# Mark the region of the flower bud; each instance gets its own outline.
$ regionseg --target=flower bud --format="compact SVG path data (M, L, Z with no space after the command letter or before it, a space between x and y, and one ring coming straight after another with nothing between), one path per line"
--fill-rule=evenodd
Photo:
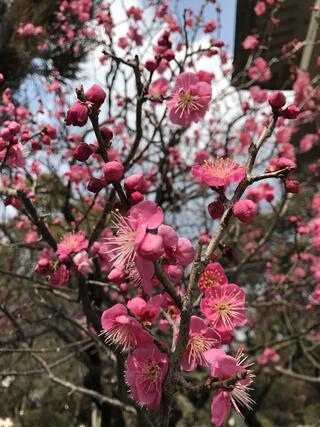
M76 146L73 153L74 158L79 161L84 162L90 157L93 152L92 148L87 144L83 142L82 142Z
M86 99L93 104L99 109L103 103L107 94L105 92L99 85L95 84L91 86L85 94Z
M145 62L145 68L150 72L152 72L156 70L157 66L157 64L155 60L154 59L150 59Z
M172 282L177 283L181 278L183 274L183 270L182 266L178 265L170 264L164 267L164 270Z
M109 162L104 164L103 169L105 178L107 182L116 181L118 181L123 177L124 173L124 168L122 164L120 162L116 161L111 161Z
M87 122L88 118L88 108L86 104L79 101L78 101L67 111L66 124L67 125L80 126L80 127L84 126Z
M35 267L35 271L40 274L43 275L48 275L50 271L51 266L51 262L50 260L46 258L41 258L37 263Z
M233 208L232 206L233 215L242 222L247 223L251 222L255 216L257 208L255 203L252 200L248 199L243 199L245 200L240 200L234 203Z
M124 186L128 194L129 194L133 193L137 191L141 193L145 193L148 189L148 185L142 173L139 172L134 174L127 177L124 181Z
M299 193L300 185L299 181L292 179L286 179L284 185L285 185L285 189L287 193L291 193L295 194Z
M165 58L169 61L173 60L175 57L175 55L172 49L166 49L164 55Z
M208 205L208 211L210 215L213 219L220 219L223 214L225 209L223 203L218 199Z
M288 119L296 119L300 113L300 109L297 106L293 105L289 105L285 110L281 112L281 116Z
M139 245L138 250L139 254L143 257L154 261L156 260L163 254L164 250L163 241L161 236L155 234L147 233L143 240Z
M123 270L119 268L115 268L109 273L108 278L108 280L121 283L124 279L125 278L125 274Z
M285 95L281 92L279 91L275 91L268 99L268 101L273 110L277 111L281 109L286 103L286 99Z
M105 143L106 143L108 146L113 137L113 133L111 129L109 127L105 126L101 126L100 129L100 131Z
M93 193L97 193L101 191L104 187L105 186L105 182L103 180L95 178L91 178L88 183L87 186L88 191L92 192Z
M131 193L128 199L131 205L134 205L144 200L144 196L138 191L134 191L136 192Z

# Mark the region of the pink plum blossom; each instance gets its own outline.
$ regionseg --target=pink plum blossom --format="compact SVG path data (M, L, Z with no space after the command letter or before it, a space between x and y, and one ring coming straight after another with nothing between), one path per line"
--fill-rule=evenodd
M168 357L163 353L153 344L149 344L138 348L129 355L127 359L127 364L126 379L130 387L133 399L142 404L146 405L152 411L160 405L163 384L168 368Z
M259 41L258 36L250 35L249 35L243 40L242 45L244 49L254 49L259 45Z
M198 286L201 292L205 292L205 290L213 286L218 285L224 285L228 283L228 280L225 273L223 268L220 263L216 262L217 263L209 263L206 267L204 271L201 275L198 284Z
M49 282L53 285L58 287L61 286L65 285L68 281L70 276L69 272L67 268L64 264L60 264L56 267L55 267L53 271L49 277L50 277Z
M268 347L266 348L265 348L262 354L256 358L256 361L258 364L265 365L270 362L276 363L277 362L280 360L280 356L279 355L276 351L275 349Z
M254 61L252 65L248 70L248 74L251 79L256 80L260 82L268 81L271 77L271 72L269 67L267 63L262 57L257 57Z
M196 122L203 118L208 110L212 94L211 85L204 81L200 81L196 73L188 72L183 72L178 77L174 88L172 91L170 98L167 102L167 106L169 110L169 117L172 123L180 125L184 127L189 127L192 122Z
M165 78L164 77L160 77L160 78L154 81L150 86L148 92L150 96L155 97L160 97L165 95L169 85L169 81Z
M65 257L71 254L72 253L76 253L88 247L88 241L85 236L84 232L80 231L76 233L69 233L65 234L61 242L58 244L57 253L58 256Z
M204 161L201 165L197 164L192 167L192 174L198 182L210 187L215 186L226 186L232 182L236 182L240 181L245 177L246 171L245 166L241 165L229 158L218 158L213 161Z
M201 300L200 307L201 311L206 318L210 321L212 326L218 331L230 331L236 326L243 326L247 321L244 305L245 303L245 295L243 290L236 284L227 284L208 288L205 292L204 298Z
M245 200L240 200L235 202L232 208L233 215L239 220L244 223L249 223L252 221L256 214L257 208L257 206L252 200L248 199L243 199Z
M130 209L127 217L124 217L119 214L115 215L117 221L115 222L116 230L116 235L106 238L109 248L108 252L115 267L130 269L134 264L141 277L143 290L149 295L151 294L151 279L154 273L154 268L153 261L159 258L164 249L161 236L154 234L148 233L148 230L153 230L158 228L163 220L163 210L151 201L142 201Z
M124 352L127 352L139 346L143 346L152 342L152 337L144 330L139 322L128 314L127 308L122 304L118 303L103 312L101 318L102 333L105 337L107 343L111 343L117 348Z
M153 325L159 315L162 301L162 297L160 295L156 295L147 302L141 297L135 297L130 300L127 304L127 306L145 326L149 327Z
M195 369L198 365L204 366L208 366L207 362L203 355L206 351L210 349L218 346L221 340L219 334L213 329L208 326L203 319L197 316L192 316L190 323L189 338L185 353L184 353L181 365L181 369L185 371L191 371Z
M239 415L242 416L239 407L240 404L250 410L254 402L249 395L250 385L252 382L253 375L248 369L249 365L244 365L245 359L240 352L237 354L236 358L228 355L221 349L211 349L204 353L204 357L210 366L211 370L211 376L216 379L223 380L230 378L238 374L242 374L244 375L243 379L237 380L234 385L224 388L219 389L212 401L211 408L211 421L215 426L220 427L232 406Z

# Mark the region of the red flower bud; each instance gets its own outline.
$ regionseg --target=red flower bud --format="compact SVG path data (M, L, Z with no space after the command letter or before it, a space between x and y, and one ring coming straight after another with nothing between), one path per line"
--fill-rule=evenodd
M150 72L155 71L157 67L157 64L155 60L154 59L150 59L145 62L145 68Z
M113 137L113 133L111 129L107 126L101 126L100 129L100 131L105 143L106 143L108 146Z
M138 191L136 191L129 195L129 201L131 205L134 205L144 200L144 196Z
M208 205L208 211L210 215L213 219L219 219L223 215L225 208L224 209L224 204L218 199Z
M224 46L224 41L223 41L219 39L215 39L211 41L211 45L215 47L220 48Z
M289 105L285 110L281 112L281 116L288 119L296 119L300 113L300 109L297 106L293 105Z
M165 54L164 52L164 57L169 61L173 60L175 57L175 55L172 49L166 49Z
M78 101L67 111L66 124L66 125L83 126L87 123L88 117L88 108L86 104L79 101Z
M105 186L105 182L103 180L95 178L91 178L88 183L87 186L88 191L92 192L93 193L97 193L101 191L104 187Z
M76 146L73 153L74 158L79 161L84 162L90 157L93 152L92 148L87 144L83 142L82 142Z
M99 85L95 84L91 86L85 94L86 100L92 103L99 109L103 103L107 94L105 92Z
M281 92L279 91L275 91L268 99L268 101L273 110L277 111L281 109L286 103L286 99L285 95Z
M124 168L122 164L120 162L116 161L111 161L109 162L104 164L103 169L105 178L107 182L116 181L118 181L123 177L124 173Z
M291 193L295 194L299 193L300 185L299 181L292 179L286 179L284 185L285 183L285 189L287 193Z

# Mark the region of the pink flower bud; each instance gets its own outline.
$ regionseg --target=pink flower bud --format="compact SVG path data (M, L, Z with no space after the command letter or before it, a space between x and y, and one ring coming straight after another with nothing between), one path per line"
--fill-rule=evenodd
M286 103L286 99L285 95L281 92L279 91L275 91L268 99L268 101L273 110L276 111L280 110Z
M4 77L2 73L0 73L0 82L1 84L4 80Z
M93 152L92 148L87 144L83 142L82 142L76 146L73 153L74 158L79 161L84 162L90 157Z
M124 282L120 284L119 287L122 292L126 292L128 289L128 284Z
M223 214L225 209L223 204L220 200L216 200L208 205L208 211L210 215L213 219L220 219Z
M300 113L300 109L297 106L293 105L289 105L285 110L281 112L281 116L288 119L296 119Z
M155 60L154 59L150 59L145 62L145 68L150 72L152 72L156 70L157 66L157 64Z
M69 262L69 255L67 254L60 254L58 257L59 261L63 264L68 264Z
M35 271L40 274L43 275L48 275L50 271L51 265L51 264L50 260L46 258L41 258L37 263L35 267Z
M16 135L20 130L21 127L20 124L14 121L11 121L10 123L9 121L8 128L12 136Z
M199 70L196 74L200 81L203 81L209 84L211 84L212 79L214 78L214 74L203 70Z
M219 48L223 47L225 43L224 42L223 40L219 39L214 39L211 43L212 46Z
M92 103L99 109L103 103L107 94L105 92L99 85L95 84L91 86L85 94L86 100Z
M155 234L147 233L144 238L142 242L139 244L138 251L141 256L154 261L156 260L163 254L164 250L163 241L161 236Z
M164 52L164 57L169 61L173 60L175 57L175 55L172 49L166 49L165 54Z
M67 111L66 124L66 125L83 126L87 123L88 117L88 108L86 104L79 101L78 101Z
M242 222L247 223L251 222L254 217L255 217L257 208L255 203L252 200L248 199L243 199L245 200L240 200L234 203L233 208L232 206L233 215Z
M270 160L270 165L267 170L271 172L287 168L295 169L297 166L295 162L285 157L280 157L278 158L274 158Z
M131 193L128 199L131 205L135 205L143 200L144 200L144 198L143 194L138 191L134 191L136 192Z
M285 189L287 193L291 193L295 194L299 193L300 185L299 181L292 179L289 179L285 180Z
M148 185L142 173L139 172L127 177L124 181L124 186L128 194L129 194L133 193L137 191L141 193L145 193L148 189Z
M121 283L124 279L125 278L125 274L123 270L118 268L114 268L109 274L108 276L108 280Z
M170 265L165 265L164 270L170 279L171 280L175 283L177 283L181 278L183 274L183 270L182 266L178 265L168 264Z
M101 191L104 187L105 186L105 182L103 180L95 178L91 178L88 183L87 186L88 191L92 192L93 193L97 193Z
M113 133L111 129L109 127L105 126L101 126L100 129L101 134L104 140L107 145L109 144L113 137Z
M107 182L116 181L118 181L123 177L124 173L124 168L122 164L120 162L116 161L111 161L109 162L104 164L103 169L105 178Z

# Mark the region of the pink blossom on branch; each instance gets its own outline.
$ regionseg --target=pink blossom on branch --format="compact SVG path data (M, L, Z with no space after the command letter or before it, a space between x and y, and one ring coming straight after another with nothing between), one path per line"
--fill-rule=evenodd
M167 106L169 110L169 117L172 123L180 125L184 127L189 127L192 122L196 122L204 117L209 108L209 103L211 99L212 95L211 85L203 81L200 81L196 73L188 72L183 72L178 77L171 93L170 98L167 102Z
M199 280L198 283L199 291L204 292L209 288L213 286L220 285L224 285L228 283L228 280L225 273L223 268L220 263L216 262L214 263L209 263L202 274L201 275Z
M225 284L223 285L209 287L205 292L204 297L201 301L200 306L201 311L205 317L209 320L211 325L219 332L232 331L235 326L242 326L247 323L247 319L244 306L245 302L245 295L243 290L237 284Z
M215 186L226 186L232 182L238 182L242 180L245 176L246 170L245 166L241 165L229 158L219 158L215 160L204 161L202 164L197 164L192 167L192 174L196 179L196 180L205 185L210 187Z
M204 352L212 348L217 347L220 343L221 339L218 333L212 328L207 325L204 320L197 316L192 316L190 323L189 338L188 342L182 361L181 365L181 369L185 371L191 371L195 369L198 365L205 366L209 366L204 356Z
M85 236L84 232L80 231L76 233L69 233L65 234L62 240L58 245L57 254L60 257L66 257L71 254L79 252L84 249L88 248L88 241Z
M152 343L152 337L144 330L139 322L128 314L127 308L121 304L116 304L103 312L101 317L102 335L104 336L107 343L112 344L123 352L127 352L140 346Z
M127 359L127 370L125 375L131 391L133 399L146 406L151 410L155 409L160 405L162 393L162 386L168 370L168 357L163 353L154 345L152 344L138 348L129 355Z
M243 374L244 378L236 381L234 384L229 387L219 389L212 401L211 408L211 421L215 426L220 427L223 423L232 405L238 415L242 416L239 405L251 409L254 403L249 394L253 377L252 373L248 370L249 365L244 365L245 359L240 352L237 354L236 358L228 355L221 349L211 349L204 353L204 357L210 366L211 370L211 376L216 379L223 380L230 378L238 374Z
M144 290L149 296L151 293L151 279L154 273L153 261L159 258L164 249L162 242L162 238L158 235L149 233L148 230L154 230L158 228L163 220L163 210L151 201L142 201L130 209L127 217L124 217L119 214L115 215L116 219L115 225L117 230L115 235L106 239L109 248L108 252L115 267L118 267L130 270L135 265L141 277Z

